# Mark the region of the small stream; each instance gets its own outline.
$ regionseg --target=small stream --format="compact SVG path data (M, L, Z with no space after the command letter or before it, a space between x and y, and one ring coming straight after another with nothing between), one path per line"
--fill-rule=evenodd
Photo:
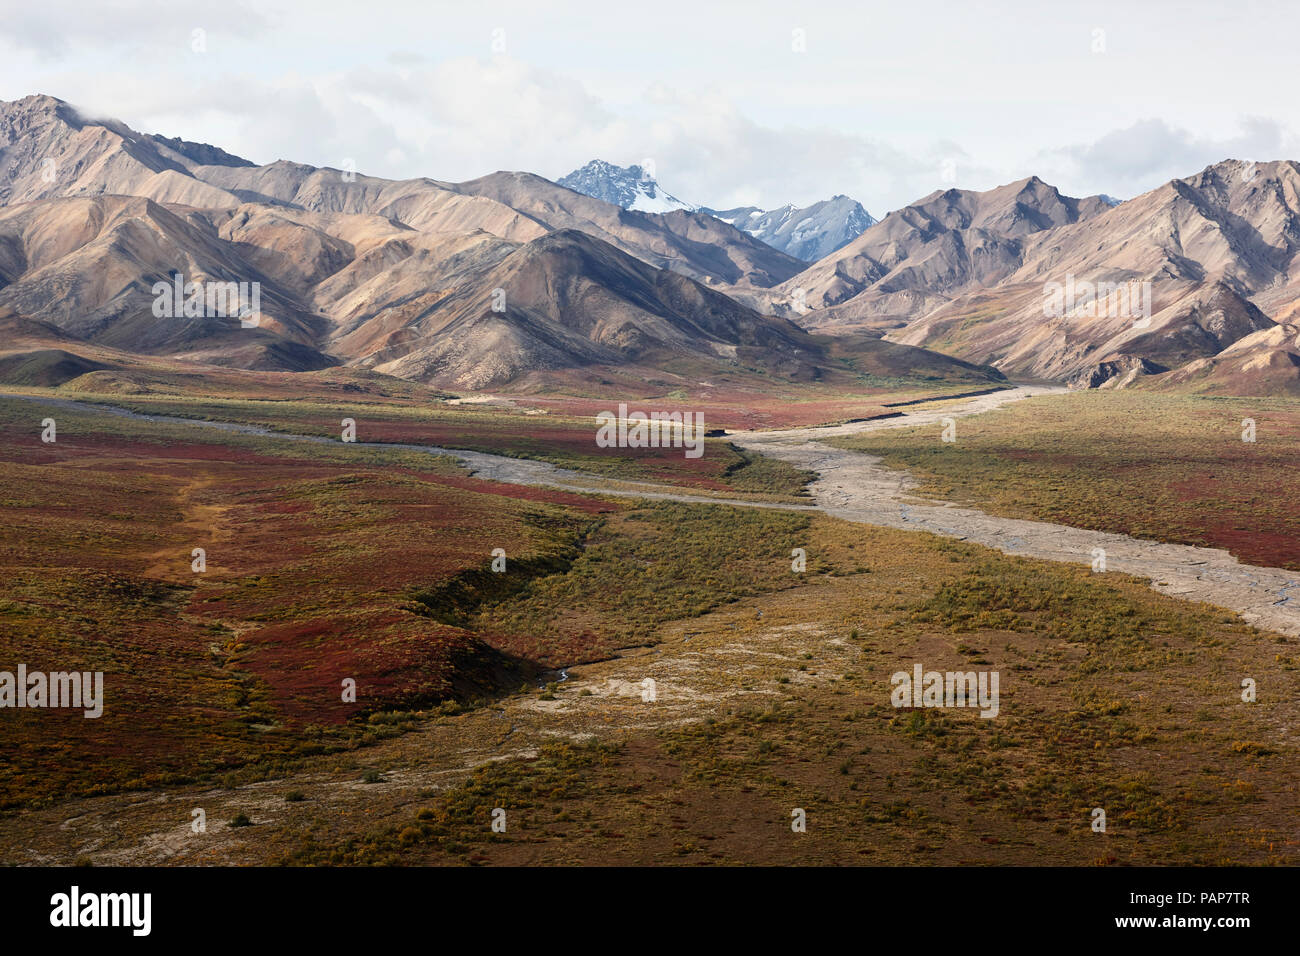
M922 531L970 541L1019 556L1090 565L1104 552L1106 570L1150 578L1153 588L1169 596L1214 604L1238 612L1245 622L1291 635L1300 635L1300 605L1289 592L1297 588L1295 572L1243 564L1223 550L1165 543L1049 523L999 517L949 503L912 500L916 482L906 473L885 468L876 457L823 444L820 439L872 430L923 425L985 412L1008 403L1064 390L1045 387L1021 387L978 397L962 405L915 411L896 418L872 420L825 428L733 433L728 439L747 450L762 453L818 474L811 487L814 504L785 504L703 496L670 486L612 481L546 463L473 451L403 443L355 442L356 447L403 450L454 458L478 478L506 483L550 487L574 492L741 507L822 512L852 522ZM339 439L282 432L244 424L146 414L112 406L42 396L0 393L52 407L278 439L323 444L343 444ZM568 678L559 670L557 683Z

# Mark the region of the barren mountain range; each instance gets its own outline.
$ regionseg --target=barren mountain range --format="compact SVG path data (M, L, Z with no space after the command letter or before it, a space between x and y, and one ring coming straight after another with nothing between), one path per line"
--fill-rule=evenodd
M1276 323L1294 321L1300 289L1300 166L1293 162L1250 163L1230 159L1118 205L1099 197L1071 200L1034 177L981 193L953 190L934 194L889 216L852 243L781 285L787 296L801 289L811 310L800 321L824 329L869 328L895 340L993 364L1011 376L1064 380L1083 386L1131 384L1138 377L1154 376L1152 384L1181 384L1249 393L1254 390L1299 392L1300 359L1294 338L1275 334ZM1045 307L1048 287L1105 282L1136 293L1149 282L1150 312L1081 308L1074 314L1050 315ZM1246 348L1224 351L1245 337L1253 340Z
M1134 385L1245 392L1300 392L1300 351L1295 324L1300 288L1300 168L1294 163L1221 163L1118 205L1102 197L1071 199L1035 177L985 192L940 191L893 213L811 265L702 210L644 212L575 191L526 172L498 172L466 183L382 179L284 161L259 166L212 146L138 133L115 121L91 119L51 96L0 104L0 377L58 380L140 356L295 372L343 364L466 390L530 381L553 371L629 367L665 381L748 375L815 381L844 372L835 355L871 353L899 370L988 382L1007 376L1059 380L1090 388ZM159 319L154 310L156 284L180 274L185 281L260 284L260 322L248 329L231 313ZM1045 288L1074 282L1149 283L1150 315L1045 314Z
M877 221L857 202L843 194L801 208L788 204L772 210L763 210L757 207L742 207L718 211L707 209L702 210L789 254L808 262L814 262L830 255L854 240Z
M649 168L638 165L623 167L597 159L559 179L558 184L574 191L629 209L646 212L666 212L676 210L696 211L696 207L669 194L660 186Z
M57 99L37 95L0 107L0 303L12 329L0 342L10 376L49 379L74 374L86 362L109 367L134 355L258 369L300 371L344 364L461 389L472 389L598 366L634 371L669 385L769 375L796 381L851 374L826 343L787 320L755 312L724 292L775 285L805 265L713 217L681 209L661 215L626 210L526 173L501 172L459 185L424 179L398 182L282 161L259 167L210 146L142 135L114 121L90 120ZM196 283L259 283L259 321L249 329L232 313L158 318L153 288L177 277ZM871 351L896 371L982 383L1000 380L1001 374L927 351L867 341L846 352Z
M808 263L818 260L849 243L876 221L859 203L846 196L838 195L802 208L789 204L770 210L749 206L721 210L693 206L666 192L655 178L650 168L639 165L623 167L597 159L561 178L559 185L627 209L652 212L667 212L679 209L706 213L787 254Z

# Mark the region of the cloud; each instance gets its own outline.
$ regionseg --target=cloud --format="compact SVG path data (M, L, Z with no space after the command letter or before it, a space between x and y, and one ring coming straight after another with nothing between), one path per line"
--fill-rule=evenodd
M40 0L40 2L10 4L0 19L0 38L15 51L43 58L60 58L86 48L126 45L154 46L171 36L177 44L190 45L192 30L199 29L230 36L251 37L267 28L269 21L242 0L118 0L112 3L87 3L76 0Z
M324 75L193 73L183 82L159 86L134 76L102 78L80 104L93 113L120 116L136 128L212 143L259 162L287 159L336 167L351 159L361 173L392 178L425 176L458 182L504 168L526 169L556 179L595 157L626 165L651 161L664 188L686 200L710 206L806 204L841 192L857 198L879 217L883 196L896 197L899 205L934 189L956 184L943 178L954 157L963 177L974 173L957 143L939 142L918 157L872 137L820 127L767 127L750 118L721 91L691 92L660 83L646 84L637 98L615 110L574 78L505 56L459 58L437 62L402 55L380 63ZM136 104L128 116L112 107L119 101Z
M1295 151L1296 140L1281 124L1265 118L1247 117L1240 120L1240 131L1235 135L1221 138L1198 136L1188 130L1174 127L1159 119L1143 119L1126 128L1108 132L1092 143L1072 145L1039 153L1034 159L1043 169L1043 178L1069 184L1075 192L1106 192L1121 198L1129 198L1176 178L1184 178L1210 165L1226 159L1265 160L1284 158Z
M813 31L823 55L792 56L787 48L791 21L779 4L732 35L720 13L701 14L697 30L664 47L611 14L603 17L606 42L590 44L564 22L525 3L511 3L486 18L467 9L435 12L417 2L375 2L372 20L401 30L360 30L355 9L327 0L319 8L292 0L249 0L242 4L195 0L120 0L110 6L50 0L21 7L0 23L0 96L53 93L97 115L117 117L138 129L212 143L258 162L286 159L336 167L351 159L362 173L393 178L471 179L499 169L524 169L555 179L595 157L626 165L652 159L663 188L682 199L709 206L807 204L841 192L859 200L877 217L941 188L984 189L1036 174L1074 195L1102 192L1128 197L1230 155L1259 160L1294 152L1295 142L1275 120L1249 118L1230 136L1216 138L1200 128L1233 121L1223 106L1183 107L1185 128L1146 118L1087 143L1079 124L1125 122L1179 108L1173 94L1116 122L1108 107L1097 116L1068 107L1070 96L1098 97L1052 80L1000 87L961 82L960 76L995 76L998 68L974 41L983 19L944 26L949 58L937 68L903 44L867 57L825 21ZM497 22L509 27L509 54L490 49ZM1287 118L1262 89L1251 96L1257 110ZM194 28L207 30L207 53L190 48ZM1041 150L1044 140L1074 144Z

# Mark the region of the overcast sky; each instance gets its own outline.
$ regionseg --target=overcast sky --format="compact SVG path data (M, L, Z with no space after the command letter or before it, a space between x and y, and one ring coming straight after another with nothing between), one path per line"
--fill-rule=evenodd
M1074 196L1104 192L1124 199L1225 158L1257 160L1299 158L1300 104L1293 82L1300 3L1271 2L921 2L578 2L463 0L459 2L204 0L5 0L0 22L0 99L45 92L139 129L211 143L263 164L281 158L337 167L351 160L363 174L461 181L499 169L524 169L555 179L597 156L623 166L649 159L663 188L685 200L710 206L804 204L842 192L856 198L878 217L937 188L984 188L1036 174Z

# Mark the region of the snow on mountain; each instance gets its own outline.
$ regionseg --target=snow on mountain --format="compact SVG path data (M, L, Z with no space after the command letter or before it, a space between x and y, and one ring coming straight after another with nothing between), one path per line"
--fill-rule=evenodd
M600 160L594 160L559 180L558 184L567 188L630 210L651 213L664 213L676 210L694 211L696 207L665 192L650 173L639 165L622 167Z
M843 247L856 238L876 221L860 204L846 196L837 195L832 198L801 208L790 204L768 211L755 207L741 207L720 211L701 209L747 233L763 242L804 261L813 262Z
M594 160L558 180L558 184L574 191L632 210L650 213L664 213L679 209L703 212L729 224L768 245L805 262L813 262L843 247L876 222L860 204L841 194L801 209L790 204L770 211L751 206L719 211L691 205L665 192L650 173L639 165L621 167L602 160Z

